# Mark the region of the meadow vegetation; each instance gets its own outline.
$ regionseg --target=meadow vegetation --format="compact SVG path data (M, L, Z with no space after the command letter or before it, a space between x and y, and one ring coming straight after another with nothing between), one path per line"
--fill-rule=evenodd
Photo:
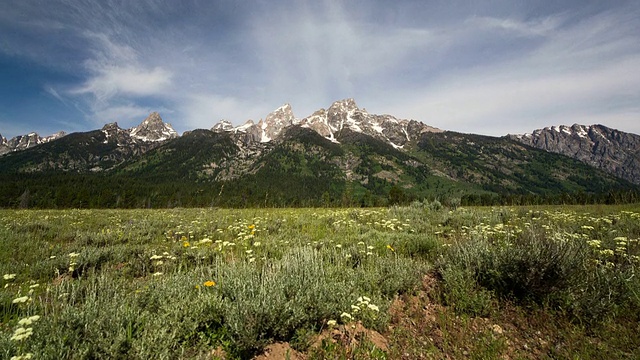
M640 263L640 210L639 206L537 207L446 207L435 201L414 202L410 206L366 209L240 209L100 210L0 210L0 358L76 359L161 358L250 358L261 353L271 343L282 342L291 348L286 357L390 359L403 358L640 358L640 280L636 272Z

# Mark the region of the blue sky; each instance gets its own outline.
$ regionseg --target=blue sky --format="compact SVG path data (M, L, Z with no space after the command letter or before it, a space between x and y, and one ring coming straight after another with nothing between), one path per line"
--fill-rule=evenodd
M640 134L640 1L361 1L269 1L145 0L127 1L47 0L4 0L0 17L0 132L5 138L34 131L46 136L60 130L69 132L93 130L116 120L124 129L139 124L151 111L157 111L180 132L196 128L210 128L222 118L239 125L249 119L258 120L284 103L290 103L296 116L302 118L336 100L350 97L370 112L418 120L441 129L500 136L509 133L522 133L550 125L599 124Z

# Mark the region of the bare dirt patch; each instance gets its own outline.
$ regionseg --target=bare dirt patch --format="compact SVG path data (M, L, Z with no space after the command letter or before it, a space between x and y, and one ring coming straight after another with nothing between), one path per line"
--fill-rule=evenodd
M277 342L266 347L264 353L255 357L254 360L280 360L284 359L297 360L303 360L307 358L304 355L292 348L289 343L283 342Z

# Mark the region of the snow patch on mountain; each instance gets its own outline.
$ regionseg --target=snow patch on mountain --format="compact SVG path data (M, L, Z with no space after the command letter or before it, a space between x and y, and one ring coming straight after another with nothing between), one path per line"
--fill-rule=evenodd
M602 125L592 125L588 126L575 124L571 126L561 125L535 130L530 134L507 135L512 139L531 146L551 152L562 154L573 158L627 180L640 185L640 136L615 130Z
M19 135L12 138L8 140L0 135L0 155L15 151L25 150L34 146L42 144L47 143L60 138L66 135L65 131L61 131L56 133L49 136L43 137L39 136L36 132L32 132L26 135Z
M178 133L172 128L171 124L165 123L157 112L153 112L138 126L130 129L130 136L135 139L145 142L159 142L178 137Z

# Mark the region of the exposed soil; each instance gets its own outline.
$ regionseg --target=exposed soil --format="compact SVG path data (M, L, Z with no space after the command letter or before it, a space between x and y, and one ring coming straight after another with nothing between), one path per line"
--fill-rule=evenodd
M303 360L329 342L343 349L341 357L352 358L358 345L373 346L387 353L390 359L530 359L573 357L575 350L587 346L591 349L589 357L598 354L597 358L607 359L616 357L633 358L633 352L608 352L601 339L589 336L587 331L549 313L542 310L526 309L503 302L488 318L457 315L452 308L440 305L437 300L438 279L432 275L425 275L419 291L397 297L389 308L390 318L388 330L382 334L364 327L358 322L326 329L318 335L305 355L291 348L288 343L278 343L268 346L263 353L254 359L267 360L284 359ZM371 358L365 355L364 359Z
M304 360L306 357L302 354L294 349L287 343L277 342L266 347L264 352L253 359L258 360L281 360L285 359L296 360Z

